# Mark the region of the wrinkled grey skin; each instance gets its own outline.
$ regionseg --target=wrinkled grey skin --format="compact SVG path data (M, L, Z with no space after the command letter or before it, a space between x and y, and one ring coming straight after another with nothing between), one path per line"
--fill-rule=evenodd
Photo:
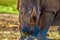
M60 9L59 6L60 5L59 2L60 4L59 0L43 0L45 1L42 0L41 11L42 11L41 14L42 14L40 18L41 22L38 23L41 25L42 25L41 29L44 29L44 26L46 29L46 26L49 27L53 21L55 16ZM60 14L59 12L58 14ZM42 24L40 24L40 23L41 23Z
M45 34L43 35L41 39L43 39L44 40L43 37L44 37L44 35L45 35L46 38L47 33L49 28L53 23L54 22L56 16L55 16L60 9L59 5L60 5L60 3L59 0L44 0L44 2L42 3L42 5L41 5L41 17L40 18L39 24L41 27L40 28L41 29L41 33L44 33L44 32L42 32L43 31L47 29L47 31L45 32ZM58 13L59 15L60 13ZM60 18L59 19L60 19ZM46 40L46 39L45 40Z
M39 8L40 8L40 11L39 12L41 12L41 14L39 18L39 21L38 24L40 27L39 27L40 28L40 35L38 36L38 38L37 38L38 40L46 40L45 38L46 38L46 34L47 34L49 28L52 24L57 14L57 13L60 14L60 1L59 0L39 0L39 2L38 2L40 5L39 5L40 7ZM22 4L19 4L19 7L20 9L19 10L20 10L20 14L19 14L19 20L21 22L21 25L24 20L22 19L22 15L21 14L23 14L23 13L27 13L25 11L28 11L28 10L26 10L25 8L28 8L28 6L27 5L31 5L31 0L23 0L20 3ZM36 4L36 0L33 0L33 3L35 3ZM37 6L35 6L37 8ZM33 6L33 5L32 5ZM59 11L59 12L58 12ZM59 18L60 19L60 18ZM21 20L21 21L20 20ZM23 21L22 21L23 20Z

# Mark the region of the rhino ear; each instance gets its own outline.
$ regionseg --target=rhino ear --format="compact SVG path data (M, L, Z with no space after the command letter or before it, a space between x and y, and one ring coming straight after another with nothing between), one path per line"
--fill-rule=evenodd
M36 16L36 8L34 7L32 11L31 17Z

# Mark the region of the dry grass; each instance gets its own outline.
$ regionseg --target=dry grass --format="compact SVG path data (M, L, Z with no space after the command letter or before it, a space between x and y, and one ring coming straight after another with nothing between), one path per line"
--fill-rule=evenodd
M19 32L9 31L0 31L0 40L19 40L20 34Z

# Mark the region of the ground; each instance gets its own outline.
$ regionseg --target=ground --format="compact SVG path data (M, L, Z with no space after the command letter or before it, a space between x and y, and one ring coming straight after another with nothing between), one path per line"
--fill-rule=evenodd
M5 14L0 14L0 40L19 40L20 34L19 30L19 26L18 15L8 14L9 13ZM48 35L48 38L56 40L55 39L59 40L58 39L60 40L60 35L58 31L49 31L47 37Z
M0 14L0 40L18 40L20 36L19 27L18 15L8 14Z

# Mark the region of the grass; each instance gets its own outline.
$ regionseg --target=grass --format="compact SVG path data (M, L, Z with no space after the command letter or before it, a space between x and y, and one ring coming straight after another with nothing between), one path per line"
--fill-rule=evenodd
M0 0L0 13L7 13L14 14L18 14L19 13L17 9L16 10L17 6L17 0Z
M0 6L0 12L5 13L16 14L18 14L18 10L16 8L8 6L7 7L5 6Z
M48 32L49 36L47 38L59 40L57 39L60 39L60 35L58 31L54 32L56 31L52 32Z
M20 36L20 33L19 32L9 31L0 31L0 40L19 40Z
M17 0L0 0L0 5L5 6L13 6L17 4Z

